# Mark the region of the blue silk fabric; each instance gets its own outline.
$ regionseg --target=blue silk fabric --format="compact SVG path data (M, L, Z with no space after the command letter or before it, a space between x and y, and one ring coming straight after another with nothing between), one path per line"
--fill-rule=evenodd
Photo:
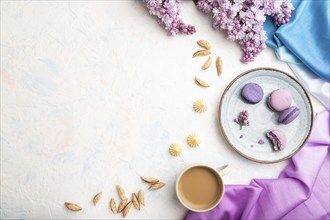
M286 55L291 54L290 62L297 64L304 64L309 70L323 79L330 82L330 48L329 44L330 38L330 23L329 19L330 9L330 0L301 0L297 1L291 1L295 8L295 9L292 13L291 21L276 28L271 18L269 16L264 24L264 28L267 33L267 39L266 44L269 46L274 48L278 57L288 56Z

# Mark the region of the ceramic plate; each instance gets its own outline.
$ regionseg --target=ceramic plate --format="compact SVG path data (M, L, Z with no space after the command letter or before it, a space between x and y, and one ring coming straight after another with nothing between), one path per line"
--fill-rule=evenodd
M264 68L253 69L243 73L237 77L229 84L224 92L220 102L219 117L221 130L224 136L231 146L243 156L253 161L265 163L275 163L290 158L301 149L308 138L311 131L313 120L313 112L310 100L305 90L294 78L283 72L275 69ZM267 98L270 93L279 88L286 88L291 92L293 99L292 105L297 106L300 110L300 115L294 121L287 125L281 124L277 122L279 113L270 110L267 105ZM245 84L250 82L257 83L262 87L264 94L263 100L254 105L246 103L241 97L241 90ZM287 140L287 146L281 151L274 151L271 143L265 134L272 129L280 129L286 134ZM234 120L242 110L248 110L250 126L243 126L242 131ZM260 139L264 140L264 144L257 143Z

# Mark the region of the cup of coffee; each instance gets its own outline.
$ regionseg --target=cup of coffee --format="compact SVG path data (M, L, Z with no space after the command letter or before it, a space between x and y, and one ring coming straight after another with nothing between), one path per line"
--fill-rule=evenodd
M207 165L203 164L193 164L184 169L179 176L176 183L176 193L179 200L183 206L190 210L197 212L203 212L208 211L212 209L218 205L222 198L224 194L224 183L222 179L221 175L219 171Z

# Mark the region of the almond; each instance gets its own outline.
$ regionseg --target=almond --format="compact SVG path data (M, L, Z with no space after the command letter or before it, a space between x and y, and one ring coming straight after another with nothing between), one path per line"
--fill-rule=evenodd
M130 200L129 204L128 202L123 211L123 217L125 218L130 210L131 206L132 206L132 202Z
M222 73L223 68L223 64L221 58L218 56L216 60L216 67L218 76L220 76Z
M157 190L163 187L164 185L165 187L165 183L161 182L157 182L159 183L152 184L149 188L149 190Z
M66 208L72 211L80 211L83 209L78 205L73 203L65 202L65 206L68 207Z
M97 193L94 197L93 200L94 205L96 205L98 203L102 196L102 192Z
M137 210L140 210L140 205L138 199L138 198L135 193L132 193L132 199L131 199L134 206Z
M129 200L125 199L121 201L119 205L117 213L118 213L122 212L126 205L128 201Z
M204 64L203 63L202 70L206 70L207 69L211 66L212 60L211 56L210 55Z
M202 80L196 77L195 76L195 80L196 84L202 87L210 87L210 85Z
M145 182L152 184L159 182L159 180L155 178L153 178L141 177L141 179Z
M205 56L211 54L211 52L207 50L198 50L200 51L196 51L193 55L192 57L195 58L193 57L201 56Z
M145 205L144 196L144 194L143 190L139 190L138 195L138 200L141 205Z
M110 203L110 208L115 215L117 212L116 204L114 198L111 198Z
M123 188L119 185L116 185L116 188L119 196L121 200L125 200L126 198L125 192Z
M197 43L198 45L207 50L211 50L211 46L209 42L205 40L198 40Z

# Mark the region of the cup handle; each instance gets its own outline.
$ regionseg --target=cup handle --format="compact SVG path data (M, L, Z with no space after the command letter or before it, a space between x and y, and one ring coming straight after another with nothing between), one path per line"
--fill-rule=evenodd
M217 171L221 174L219 175L224 176L231 172L232 168L230 165L227 164L222 166L218 168L217 167Z

